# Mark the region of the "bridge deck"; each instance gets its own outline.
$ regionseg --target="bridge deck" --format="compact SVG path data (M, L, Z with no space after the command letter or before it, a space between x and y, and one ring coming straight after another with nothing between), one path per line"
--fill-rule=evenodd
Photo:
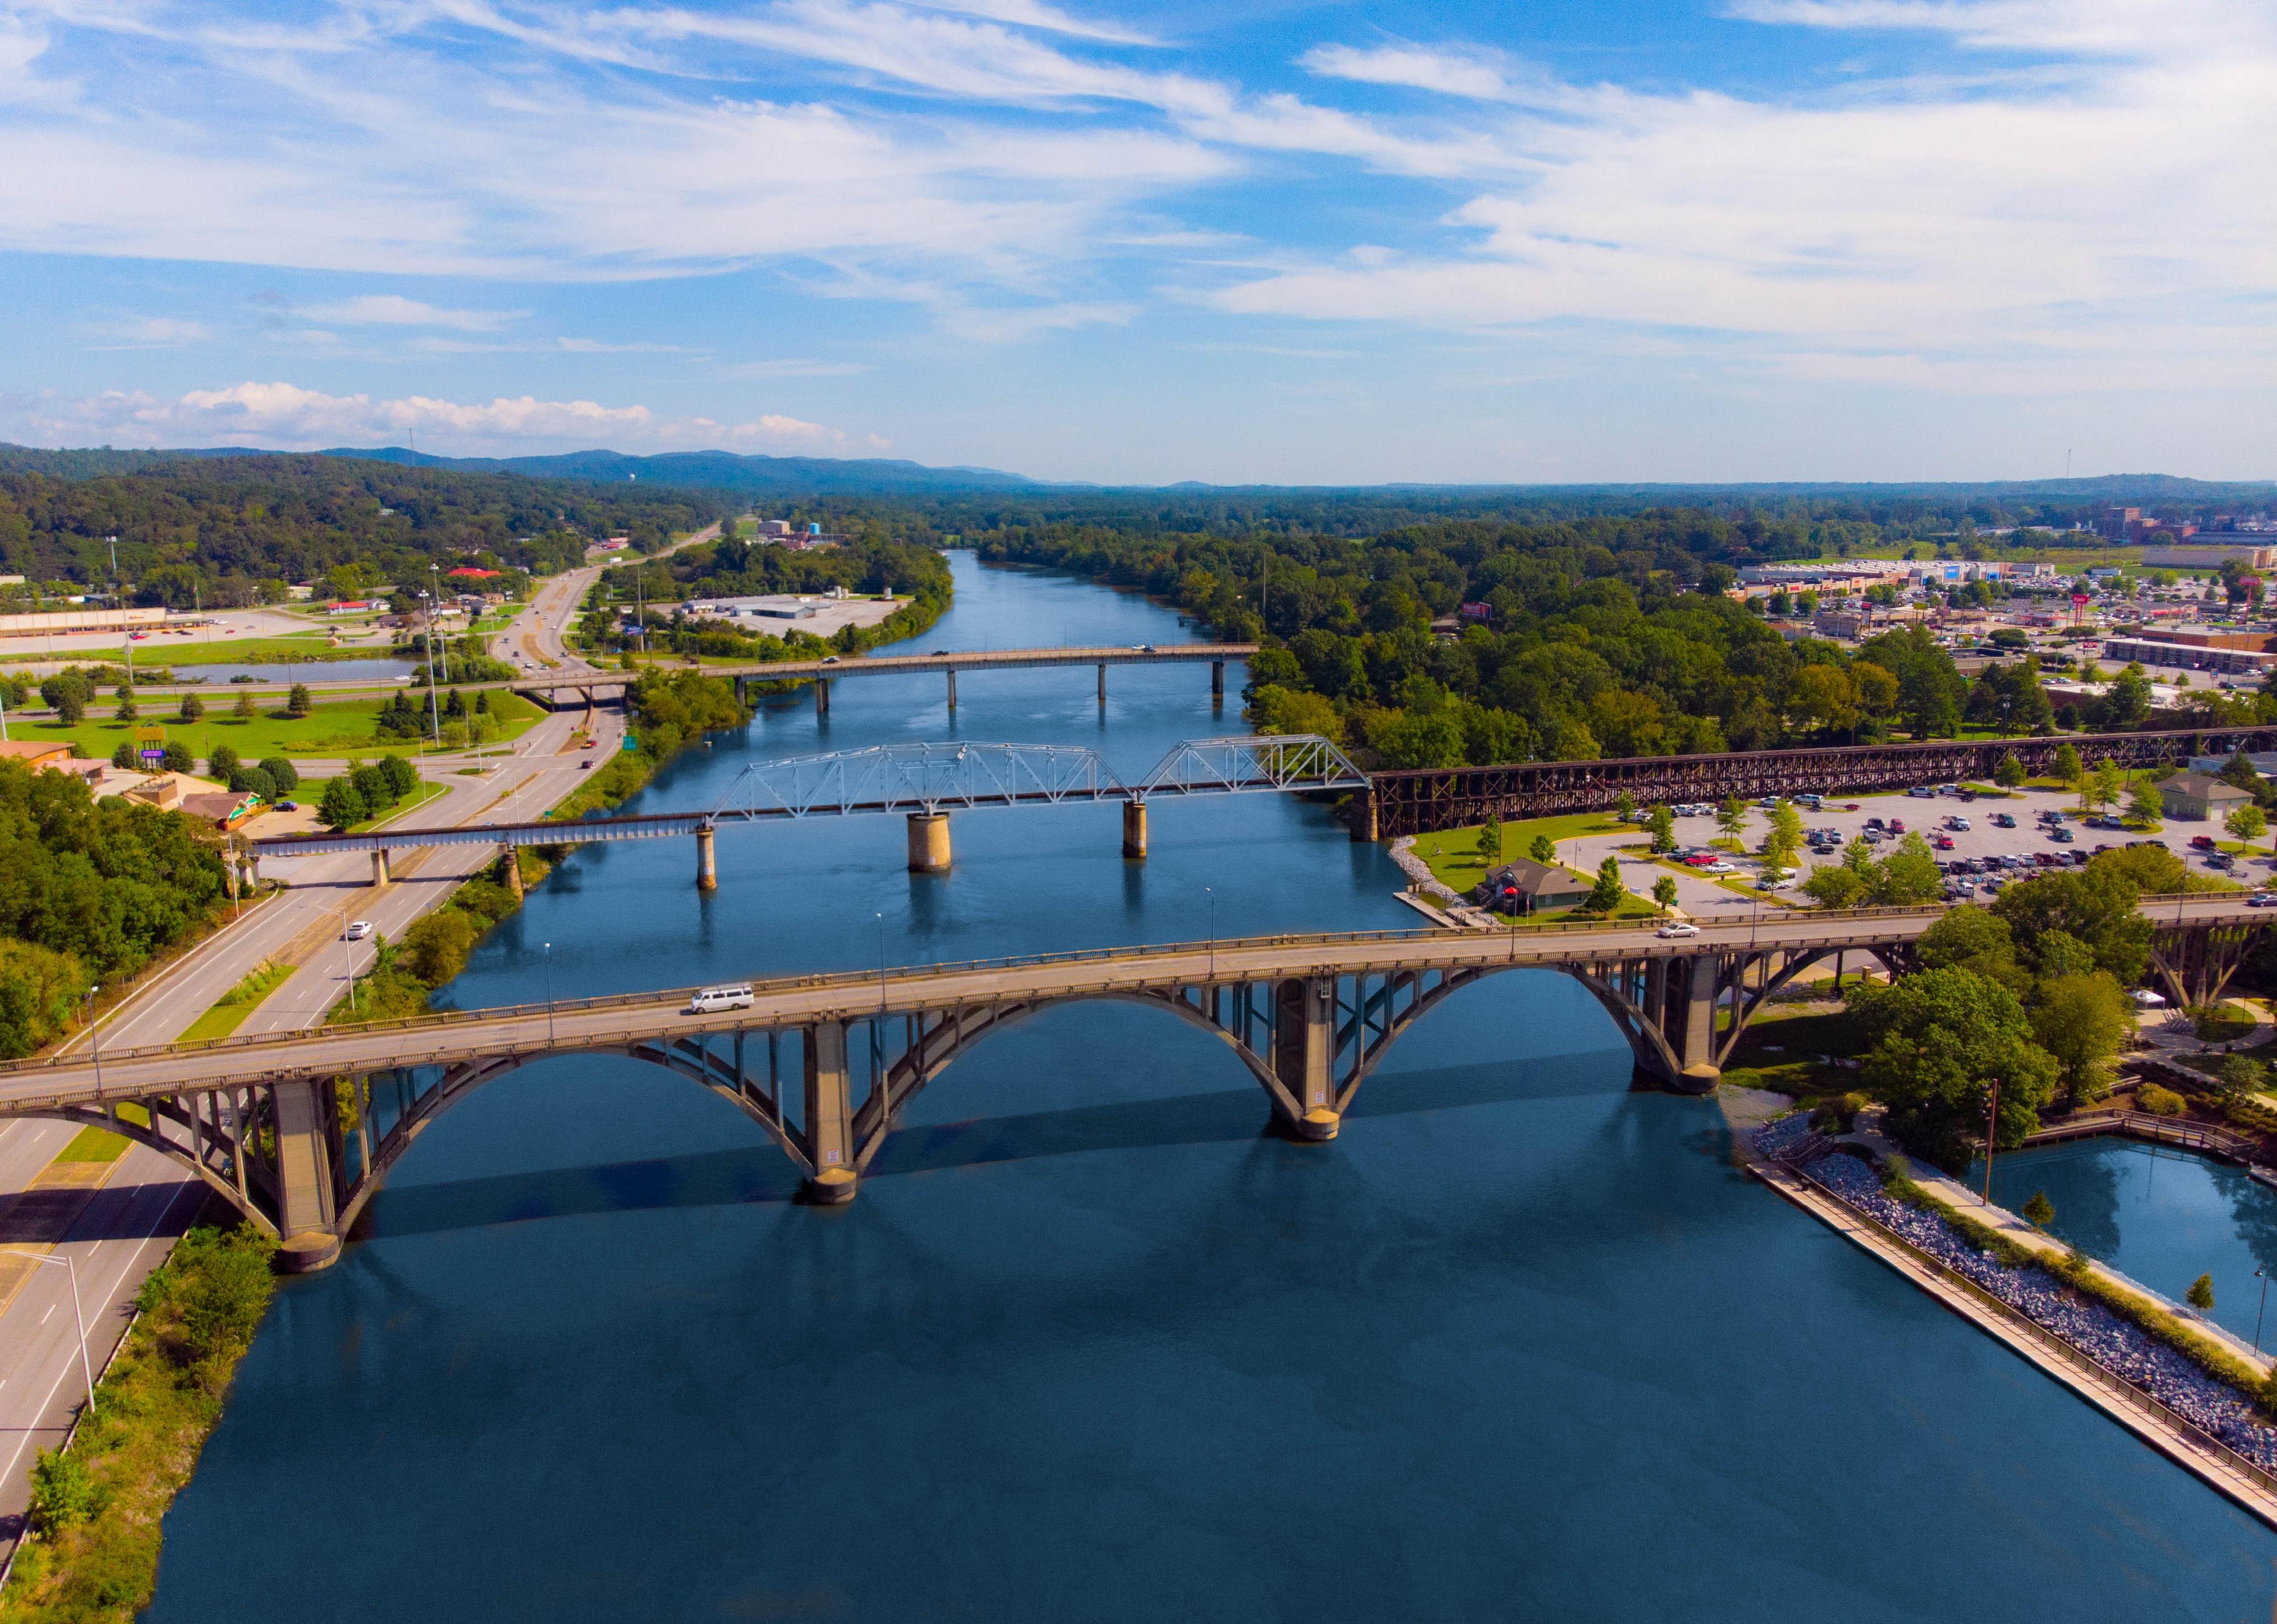
M1286 977L1498 965L1543 967L1749 949L1864 947L1910 942L1943 914L1938 907L1792 914L1755 926L1739 922L1708 926L1694 939L1660 940L1649 922L1628 928L1588 924L1496 933L1392 932L1268 937L1034 956L1029 957L756 980L754 1009L686 1016L687 989L439 1014L405 1021L111 1053L96 1058L84 1052L0 1068L0 1114L163 1094L583 1048L615 1049L654 1038L864 1018L884 1010L893 1014ZM2258 921L2236 894L2197 894L2180 902L2155 901L2157 918L2190 924Z

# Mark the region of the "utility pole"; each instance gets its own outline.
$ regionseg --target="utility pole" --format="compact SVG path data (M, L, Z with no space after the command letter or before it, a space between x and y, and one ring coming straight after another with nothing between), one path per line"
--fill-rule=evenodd
M432 598L428 593L421 593L421 598L427 600L426 633L429 652L430 698L430 715L436 743L440 746L439 703L437 691L436 676L437 667L434 632L434 606Z
M1987 1129L1985 1140L1985 1167L1983 1205L1990 1207L1990 1186L1992 1172L1995 1137L1997 1127L1998 1081L1994 1079L1990 1080L1987 1110Z
M430 560L430 577L434 589L434 603L439 607L439 565ZM433 637L433 616L430 610L429 624L430 633L430 667L433 662L435 645ZM447 660L447 646L444 653L444 677L448 681Z

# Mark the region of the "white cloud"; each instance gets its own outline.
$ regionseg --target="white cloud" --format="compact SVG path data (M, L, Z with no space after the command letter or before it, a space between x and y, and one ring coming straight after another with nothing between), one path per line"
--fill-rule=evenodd
M433 451L466 454L594 446L678 448L838 445L850 438L840 430L774 413L732 424L704 416L665 417L644 405L612 407L590 400L542 400L528 395L465 403L419 395L379 400L367 394L333 395L282 382L248 382L225 388L194 390L172 398L126 390L73 399L54 393L0 398L0 426L34 444L120 443L174 446L240 444L293 450L398 442L415 432Z
M1425 89L1487 102L1510 99L1514 92L1496 58L1481 52L1442 50L1411 45L1386 45L1366 50L1338 44L1318 47L1299 58L1299 65L1316 74L1362 82Z
M491 332L525 316L529 312L443 309L396 294L367 294L334 303L308 307L297 313L309 319L349 326L376 325L446 328L461 332Z
M98 347L177 347L207 341L213 336L211 329L202 322L171 317L146 317L100 324L94 330L100 336L111 341Z

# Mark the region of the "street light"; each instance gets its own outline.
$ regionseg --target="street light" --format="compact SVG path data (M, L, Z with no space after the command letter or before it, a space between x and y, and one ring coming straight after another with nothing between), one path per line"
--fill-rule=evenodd
M2268 1285L2268 1275L2266 1268L2256 1268L2255 1276L2261 1281L2259 1307L2257 1312L2257 1324L2253 1345L2255 1353L2258 1354L2258 1345L2262 1330L2263 1316L2266 1313L2266 1294Z
M66 1268L69 1274L89 1414L95 1413L96 1407L74 1262L68 1254L56 1255L9 1247L9 1253L43 1265L61 1265Z
M1987 1110L1987 1130L1985 1139L1985 1168L1983 1204L1990 1208L1990 1186L1991 1178L1997 1122L1998 1081L1994 1079L1990 1080Z
M348 905L344 905L339 912L342 923L341 938L343 944L344 972L347 984L351 1004L352 1016L357 1012L355 985L353 965L353 943L348 935Z
M98 1097L103 1093L100 1068L99 1032L95 1024L93 1002L100 989L99 984L90 985L85 996L88 1033L95 1072Z
M551 978L551 942L544 942L546 996L548 1010L549 1042L555 1041L555 1028L553 988Z
M1208 979L1215 983L1215 900L1213 888L1206 886L1205 890L1207 900L1209 922L1208 930Z

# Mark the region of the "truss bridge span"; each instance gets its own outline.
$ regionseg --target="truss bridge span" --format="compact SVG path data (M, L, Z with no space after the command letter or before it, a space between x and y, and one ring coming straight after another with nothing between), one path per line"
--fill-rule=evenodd
M2193 756L2277 750L2277 726L1884 744L1382 772L1371 774L1371 797L1353 831L1360 838L1392 837L1476 825L1493 816L1509 820L1609 809L1626 793L1638 805L1807 793L1884 792L1943 782L1989 782L2002 759L2013 755L2030 774L2045 774L2068 743L2089 766L2106 758L2128 769L2187 760Z
M82 1053L0 1067L0 1117L42 1116L109 1127L172 1156L287 1245L287 1257L308 1268L327 1263L396 1161L434 1118L484 1084L552 1055L605 1052L641 1060L710 1089L764 1127L799 1170L811 1200L849 1201L906 1106L970 1049L1001 1028L1059 1005L1108 999L1151 1007L1212 1035L1261 1087L1272 1121L1293 1140L1334 1140L1361 1087L1397 1039L1454 994L1500 972L1525 968L1573 975L1599 1002L1628 1041L1640 1072L1664 1086L1696 1091L1711 1086L1763 1003L1812 966L1867 958L1901 970L1940 908L1797 912L1664 938L1649 925L1591 924L1494 932L1413 931L1245 938L762 980L727 1007L697 1009L689 990L453 1012L406 1020L126 1051ZM2213 998L2268 919L2234 893L2145 899L2157 929L2157 965L2178 996L2194 1003Z

